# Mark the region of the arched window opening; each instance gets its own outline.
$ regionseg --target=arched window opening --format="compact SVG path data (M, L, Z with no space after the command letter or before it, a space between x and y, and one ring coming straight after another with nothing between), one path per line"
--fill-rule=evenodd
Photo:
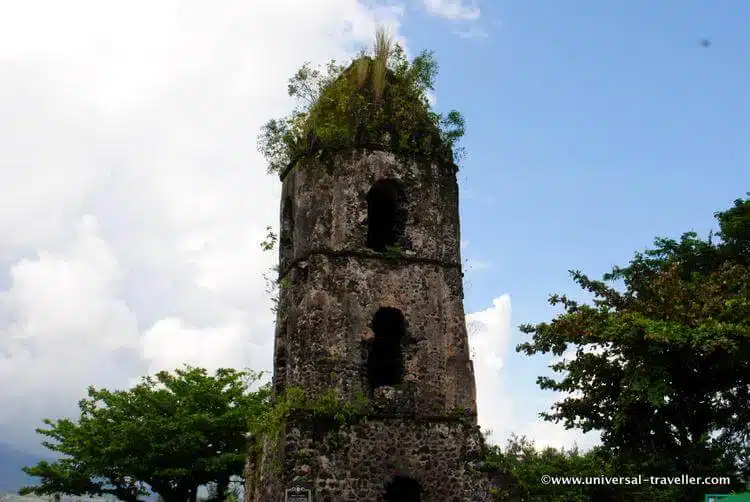
M375 335L370 347L368 365L368 373L371 390L383 386L393 386L401 383L404 371L404 367L402 346L406 329L404 315L396 308L380 308L373 318L372 329Z
M367 247L379 252L385 251L387 247L397 245L404 233L406 221L406 198L401 185L398 181L391 179L384 179L376 182L369 191L367 197L368 210L367 217L368 226L367 241Z
M273 387L276 394L282 394L286 388L287 353L286 346L278 341L277 342L276 352L275 356L274 367L275 372L273 380Z
M292 247L292 242L294 229L293 206L292 198L288 196L284 198L282 209L282 215L279 239L280 248L284 249Z
M385 501L390 502L421 502L422 488L420 484L417 480L407 477L401 476L397 476L386 486Z

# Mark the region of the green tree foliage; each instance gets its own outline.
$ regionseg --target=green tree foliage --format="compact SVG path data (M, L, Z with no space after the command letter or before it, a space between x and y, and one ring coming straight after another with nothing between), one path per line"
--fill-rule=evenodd
M651 502L672 502L679 499L681 488L677 486L667 487L651 486L647 483L637 484L635 478L637 474L625 471L604 447L596 447L584 452L575 447L570 449L540 448L527 438L512 436L504 448L496 445L489 445L485 462L485 469L506 473L507 485L496 494L495 501L504 502L518 499L528 502L631 502L647 500ZM617 484L605 482L605 478L628 478ZM561 478L568 478L570 484L563 484Z
M228 496L230 477L242 475L246 451L246 434L249 422L267 411L271 390L267 384L254 391L248 390L262 375L222 368L210 376L206 370L188 367L170 373L164 371L143 379L141 383L128 390L112 391L90 387L87 398L78 402L81 414L77 422L69 419L45 420L47 427L36 431L47 438L42 445L62 455L55 463L43 462L23 469L27 474L40 478L41 485L22 489L19 493L43 495L61 493L73 495L113 495L122 500L134 502L146 495L148 487L167 502L195 500L198 486L213 484L216 498L223 500Z
M409 63L401 46L392 42L380 29L371 55L363 51L348 65L341 65L332 60L324 69L314 69L308 64L303 65L289 81L288 93L300 103L288 117L268 121L262 128L258 138L258 147L269 163L269 172L281 172L292 162L304 155L319 155L349 147L375 145L398 153L439 158L458 162L463 151L455 146L465 131L465 122L460 113L454 110L445 115L431 111L427 92L433 90L438 67L432 52L423 52Z
M564 312L548 323L521 326L522 331L533 336L532 342L519 345L516 349L530 355L551 353L559 357L573 349L576 357L553 364L550 368L564 375L559 379L539 377L540 388L572 393L542 417L584 431L601 431L603 444L613 456L621 469L660 476L687 474L697 476L750 474L750 291L750 200L737 200L729 210L715 214L720 226L718 238L701 239L694 232L685 233L680 240L657 238L654 249L637 254L627 267L616 267L599 282L578 271L570 272L578 285L595 297L592 305L582 304L560 295L552 295L550 304L563 306ZM705 493L705 486L694 489L694 494Z

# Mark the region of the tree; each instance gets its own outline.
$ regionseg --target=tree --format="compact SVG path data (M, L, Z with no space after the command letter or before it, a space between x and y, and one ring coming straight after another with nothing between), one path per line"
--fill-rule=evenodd
M527 502L631 502L646 500L653 502L672 502L679 497L679 487L654 487L647 484L637 484L635 478L624 479L616 484L604 482L603 478L627 477L626 473L603 447L595 447L583 453L576 446L570 449L540 448L525 437L511 436L504 448L496 445L489 445L484 468L505 474L505 479L511 480L506 487L498 491L495 500L502 502L520 500Z
M592 453L582 453L576 448L569 450L550 448L540 449L531 441L525 437L511 436L504 449L496 445L491 445L485 461L500 472L512 474L517 487L510 487L501 492L497 498L501 501L519 499L531 501L560 502L588 502L591 498L592 487L581 484L568 486L541 482L542 476L550 476L555 478L576 476L581 477L606 474L606 464ZM513 490L522 493L522 497L512 496Z
M730 209L716 214L720 227L718 238L701 239L693 232L685 233L679 241L661 238L655 241L655 248L636 255L627 267L616 267L599 282L578 271L570 271L576 283L595 297L592 305L582 304L560 295L552 295L550 304L563 306L564 312L548 323L521 326L521 332L533 335L533 341L516 347L527 354L550 353L560 357L574 349L576 356L549 366L564 378L538 377L540 388L570 393L542 417L584 431L598 430L602 433L602 444L624 470L662 476L685 474L697 476L750 475L750 262L750 200L738 199ZM683 497L705 493L706 486L684 490Z
M67 419L43 421L49 428L36 430L51 440L42 441L44 446L63 455L54 463L43 462L23 469L27 474L41 478L41 485L23 488L21 494L113 495L122 500L135 502L148 493L149 488L167 502L196 500L198 487L213 483L215 497L223 500L228 494L230 478L242 475L246 453L248 424L266 411L269 404L270 388L267 384L254 391L248 389L263 375L221 368L210 376L205 370L187 366L172 373L163 371L144 379L132 389L122 391L88 388L88 398L78 402L81 414L77 422Z

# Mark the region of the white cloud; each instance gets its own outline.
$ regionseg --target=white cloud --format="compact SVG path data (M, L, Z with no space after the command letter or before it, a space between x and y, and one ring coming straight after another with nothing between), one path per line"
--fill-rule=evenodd
M511 432L507 427L512 426L514 414L513 400L504 386L504 365L510 344L510 318L511 310L510 297L505 294L493 300L492 306L482 311L466 315L469 340L477 384L477 397L478 419L481 428L490 430L495 441Z
M465 5L462 0L423 0L426 10L431 14L448 19L455 20L477 20L480 16L480 9L475 5Z
M88 385L113 388L129 385L143 374L188 363L207 367L230 366L270 369L274 324L262 275L273 263L273 257L259 249L265 226L277 221L279 180L267 174L254 142L259 126L269 118L285 114L292 106L286 94L286 80L302 62L341 58L371 40L377 22L398 33L401 6L371 7L352 0L249 2L148 2L144 0L112 5L92 0L7 2L0 18L0 130L0 183L5 189L0 200L0 381L12 383L0 389L0 437L25 449L39 444L33 430L43 418L69 415Z
M100 237L96 219L86 214L78 224L67 242L53 252L43 250L16 263L10 269L10 288L0 294L0 318L4 320L0 328L0 381L11 383L0 390L0 436L12 441L29 441L42 418L67 411L81 393L92 383L102 386L119 385L132 374L140 372L143 368L136 315L121 298L119 287L124 274L115 251Z
M540 447L570 448L576 443L583 451L598 443L598 434L594 433L583 434L576 430L566 430L563 425L544 421L535 417L528 421L524 420L530 408L536 408L535 413L549 410L554 401L562 399L566 396L558 394L551 399L539 399L539 395L531 396L524 396L505 385L508 376L505 364L508 359L511 346L511 305L510 296L506 294L494 299L490 308L467 315L467 327L477 383L478 422L482 429L490 432L489 440L503 447L512 434L532 439Z

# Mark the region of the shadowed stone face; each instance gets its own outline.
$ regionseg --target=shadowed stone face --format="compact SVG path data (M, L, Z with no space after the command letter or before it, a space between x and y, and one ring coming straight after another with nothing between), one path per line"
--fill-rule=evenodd
M368 227L367 242L367 247L375 251L381 252L392 246L396 246L403 236L407 218L405 195L402 186L398 181L392 179L378 180L370 190L367 197L367 223Z
M388 502L421 502L421 486L419 482L411 478L400 476L396 476L388 485L386 489L385 500Z
M290 229L289 246L280 248L280 269L283 273L295 261L303 258L316 250L342 251L356 251L377 255L376 251L368 246L368 233L390 235L391 245L401 247L404 255L439 261L448 264L460 266L458 206L458 188L455 175L455 166L424 161L403 160L388 152L364 150L344 153L328 161L305 159L305 164L292 169L283 180L282 192L282 229ZM280 240L287 241L283 234Z
M374 389L385 386L392 386L400 384L403 378L403 364L402 345L406 342L405 329L405 321L403 315L399 310L391 308L381 308L376 312L372 324L374 335L368 351L368 373L370 388Z

